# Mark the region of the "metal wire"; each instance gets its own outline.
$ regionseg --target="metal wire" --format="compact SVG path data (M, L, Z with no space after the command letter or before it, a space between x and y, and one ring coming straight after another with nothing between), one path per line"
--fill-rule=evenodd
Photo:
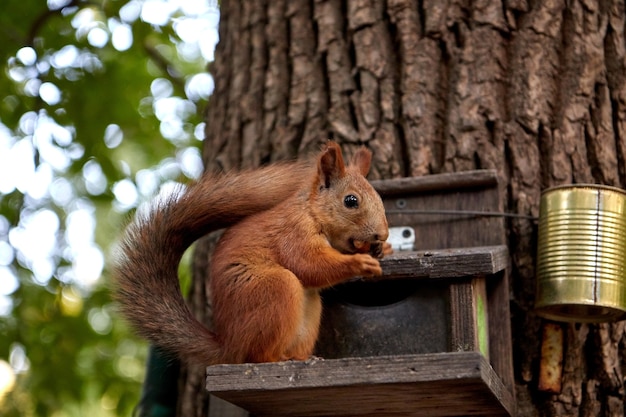
M471 216L488 217L499 217L516 218L537 221L539 217L514 213L485 211L461 210L430 210L408 209L388 209L385 213L392 214L412 214L435 215L456 215L463 214Z

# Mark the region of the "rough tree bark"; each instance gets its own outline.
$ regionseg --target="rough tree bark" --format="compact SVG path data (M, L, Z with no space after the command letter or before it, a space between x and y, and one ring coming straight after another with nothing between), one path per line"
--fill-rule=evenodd
M264 0L248 1L222 0L221 7L220 41L211 71L217 84L208 109L204 158L208 171L254 166L307 153L329 138L338 140L349 154L362 143L374 150L375 160L371 178L387 178L486 168L495 169L501 176L509 212L537 216L541 190L553 185L584 182L626 187L626 96L625 3L619 0L474 1L462 0ZM624 416L624 368L626 361L626 334L623 323L565 326L565 354L561 393L546 394L537 390L538 361L542 321L533 313L536 224L518 218L509 222L509 245L512 255L512 321L518 415L523 416ZM208 415L203 385L203 370L189 370L181 378L181 415ZM197 250L194 288L191 304L202 319L208 315L203 279L206 273L206 242Z

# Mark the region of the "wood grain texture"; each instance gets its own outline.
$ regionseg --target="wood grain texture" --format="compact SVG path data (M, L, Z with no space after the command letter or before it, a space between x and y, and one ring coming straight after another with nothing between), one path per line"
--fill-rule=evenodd
M497 172L493 170L472 170L459 173L447 173L416 177L407 177L385 180L374 180L370 182L383 198L398 195L417 194L435 191L442 192L458 189L486 188L498 186L498 179ZM497 210L496 206L493 210Z
M207 389L215 395L239 405L257 416L354 416L360 415L383 416L443 416L466 415L501 416L512 414L514 409L513 399L484 357L477 352L460 352L436 354L326 360L315 360L304 362L288 362L265 364L221 365L207 367Z
M491 170L475 170L456 173L451 173L377 181L372 182L382 196L390 226L409 226L414 228L416 235L414 249L426 249L453 248L500 245L505 243L505 223L502 217L471 214L464 212L468 210L483 213L501 213L503 209L503 193L499 184L497 172ZM437 213L438 209L447 213Z
M452 278L492 275L505 269L508 264L508 250L505 245L495 246L433 250L410 252L397 252L384 258L380 262L383 269L383 276L379 279L410 278L431 278L435 279Z
M512 338L510 301L509 270L507 269L486 281L487 296L488 304L490 362L509 390L515 395L515 386Z
M450 351L477 351L482 353L485 357L489 358L488 338L483 336L489 333L488 312L488 307L486 293L486 284L484 278L477 278L463 282L453 283L449 286L451 318L450 320L451 328L451 341ZM481 336L481 331L484 332Z

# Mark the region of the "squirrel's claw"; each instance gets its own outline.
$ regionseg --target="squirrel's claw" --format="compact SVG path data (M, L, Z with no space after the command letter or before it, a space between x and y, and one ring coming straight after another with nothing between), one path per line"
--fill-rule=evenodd
M382 258L393 253L392 245L387 242L378 242L371 244L369 251L370 255L376 258Z

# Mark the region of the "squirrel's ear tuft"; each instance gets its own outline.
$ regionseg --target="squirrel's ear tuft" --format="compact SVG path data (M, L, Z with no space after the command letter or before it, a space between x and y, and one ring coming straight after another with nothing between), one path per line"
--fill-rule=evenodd
M360 173L364 176L368 176L367 175L370 169L371 164L372 154L370 150L364 147L360 147L354 155L351 163L358 168Z
M345 165L341 151L341 150L338 144L334 142L328 142L319 157L318 162L318 172L320 179L320 183L324 185L325 188L330 188L331 182L345 175Z

